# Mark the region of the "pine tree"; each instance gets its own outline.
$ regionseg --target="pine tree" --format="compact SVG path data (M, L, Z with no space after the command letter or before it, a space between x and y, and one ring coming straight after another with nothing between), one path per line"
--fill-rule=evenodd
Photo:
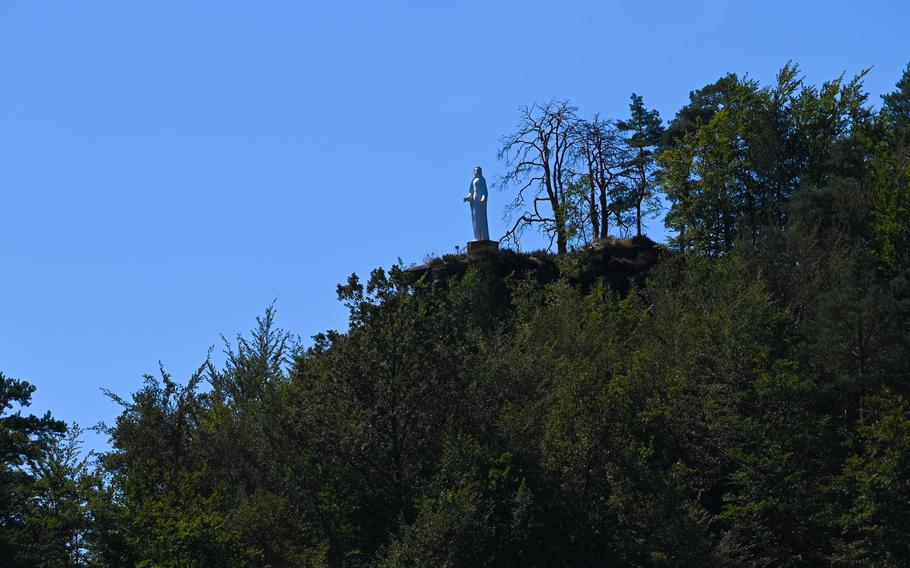
M643 214L643 206L647 206L655 196L655 155L663 138L664 130L658 111L646 109L642 96L632 93L629 119L617 121L617 128L620 132L628 134L625 141L633 155L626 165L629 182L626 194L627 203L635 209L636 237L642 237L641 225Z

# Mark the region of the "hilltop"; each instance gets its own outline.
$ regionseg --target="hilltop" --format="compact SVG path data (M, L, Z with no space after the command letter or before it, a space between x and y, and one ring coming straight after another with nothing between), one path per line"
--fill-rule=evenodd
M447 283L449 279L462 277L469 269L474 268L501 279L508 277L531 277L541 284L547 284L562 278L587 290L597 283L602 283L617 291L626 292L632 283L641 283L662 258L669 254L666 248L645 237L631 239L613 238L602 239L569 252L563 257L542 250L522 252L504 248L498 250L482 249L471 253L447 254L406 270L410 275L441 285Z

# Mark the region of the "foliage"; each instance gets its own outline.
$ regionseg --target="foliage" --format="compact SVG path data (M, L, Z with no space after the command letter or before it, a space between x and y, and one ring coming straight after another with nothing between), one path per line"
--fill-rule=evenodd
M16 380L0 373L0 556L10 566L34 566L46 561L46 565L66 565L66 559L75 554L72 546L74 528L61 525L72 518L67 512L47 519L45 512L60 501L60 505L68 507L77 506L63 495L58 494L53 486L58 481L67 484L67 479L54 479L58 471L51 471L53 464L46 460L49 454L52 462L58 456L55 451L58 439L65 431L65 425L53 419L49 412L40 417L31 414L23 416L21 408L29 406L35 387L26 381ZM40 530L42 524L47 524L47 530Z

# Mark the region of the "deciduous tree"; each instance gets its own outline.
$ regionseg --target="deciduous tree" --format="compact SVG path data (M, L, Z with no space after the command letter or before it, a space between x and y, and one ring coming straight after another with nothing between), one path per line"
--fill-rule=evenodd
M566 254L570 237L568 219L572 205L572 193L569 186L572 173L571 163L574 148L580 139L577 124L576 108L567 101L552 101L544 104L521 107L519 122L515 131L503 138L499 156L509 169L500 182L504 189L515 188L516 194L508 209L518 216L513 226L504 237L516 242L524 229L530 226L536 226L549 236L551 245L555 239L558 255Z

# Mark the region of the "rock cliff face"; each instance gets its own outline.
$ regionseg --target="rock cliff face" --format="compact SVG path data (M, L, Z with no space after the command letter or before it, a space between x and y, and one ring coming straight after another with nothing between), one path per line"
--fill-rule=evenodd
M644 237L639 239L605 239L569 253L561 258L545 251L523 253L508 249L479 249L466 254L446 255L407 270L416 278L425 278L436 284L443 285L451 278L460 278L473 266L489 275L504 278L510 276L531 276L543 284L564 277L573 283L587 288L602 282L621 292L628 290L630 282L640 282L666 252L665 248Z

